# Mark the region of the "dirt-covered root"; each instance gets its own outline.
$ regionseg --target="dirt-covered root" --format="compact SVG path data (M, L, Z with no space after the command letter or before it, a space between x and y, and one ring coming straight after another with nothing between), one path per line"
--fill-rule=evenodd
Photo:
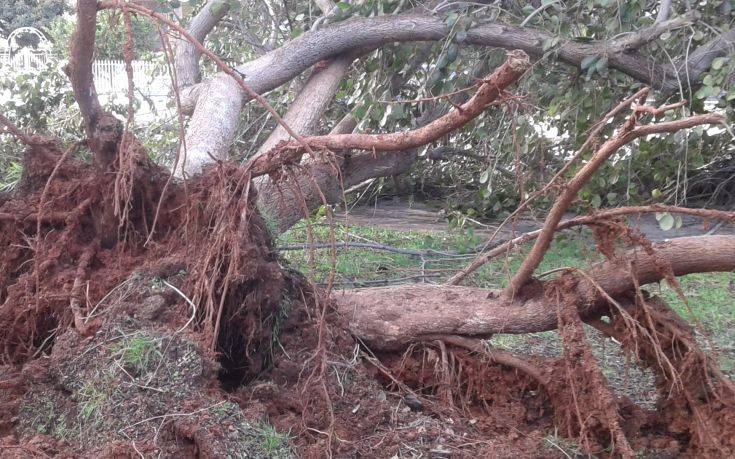
M21 363L50 350L55 339L73 325L82 334L90 335L102 324L94 316L103 310L106 295L126 280L134 270L157 272L186 270L189 274L176 304L190 320L189 324L207 335L211 350L220 352L226 375L235 385L265 369L281 319L280 306L293 293L272 250L266 226L254 207L256 196L248 172L234 164L223 163L185 184L172 182L169 174L151 163L137 140L128 137L119 162L110 170L102 170L77 158L77 144L62 152L53 142L33 146L26 155L20 190L0 205L0 357L7 363Z
M176 297L162 288L160 279L141 276L130 281L130 287L105 312L105 321L93 339L84 338L71 328L60 334L48 358L26 365L24 387L12 412L14 429L3 441L4 447L20 450L29 446L39 435L46 439L42 453L70 457L114 457L122 451L143 453L147 457L225 457L234 450L246 458L289 457L290 453L285 443L269 451L265 449L260 426L246 419L238 406L225 398L219 390L217 355L209 350L199 334L182 326L187 321L173 308ZM166 281L176 283L176 277Z
M658 297L648 298L638 295L635 299L621 305L625 309L614 309L611 314L612 324L602 324L601 329L621 342L623 347L653 371L656 376L656 385L659 395L656 414L645 428L652 432L665 432L676 440L673 444L678 446L677 454L692 454L699 457L732 457L735 453L735 386L718 368L715 360L704 353L697 343L692 327Z
M32 146L25 154L24 173L17 192L0 205L0 346L0 356L4 362L21 362L49 349L54 337L60 334L118 283L127 277L136 264L140 264L145 260L136 249L155 208L152 200L163 185L163 172L150 163L139 148L135 150L134 190L128 202L130 207L125 225L120 226L114 216L115 174L100 171L75 157L77 144L62 152L53 142ZM73 304L78 305L79 314L73 314Z
M585 450L592 453L599 453L609 448L617 456L632 458L635 454L622 427L623 419L619 410L618 401L593 354L578 312L578 304L579 300L565 283L566 279L562 277L545 292L549 298L554 297L557 305L558 329L563 345L563 356L553 377L558 383L549 385L550 398L554 407L557 419L556 424L567 436L578 439Z
M210 348L222 353L223 376L231 387L236 387L266 369L274 349L279 329L292 299L304 297L303 287L294 275L285 275L273 249L266 225L255 209L256 193L247 170L232 164L222 164L200 177L196 186L189 189L186 213L186 257L189 274L186 287L193 303L197 305L196 322L210 343Z

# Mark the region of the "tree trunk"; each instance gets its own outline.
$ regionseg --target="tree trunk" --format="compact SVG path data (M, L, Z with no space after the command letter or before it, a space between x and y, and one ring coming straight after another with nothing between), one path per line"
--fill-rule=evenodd
M522 301L513 301L493 291L478 288L419 284L343 291L333 294L338 308L348 319L352 333L372 348L382 350L399 349L426 336L447 335L461 335L483 337L497 333L510 334L531 333L555 329L557 325L557 306L552 295L545 295L545 291L552 283L546 282L533 296ZM589 270L589 278L574 274L573 286L580 299L580 313L583 318L598 317L605 312L607 304L599 288L612 298L634 291L635 283L627 266L630 262L636 280L641 285L658 282L665 278L662 267L669 267L675 276L701 272L725 272L735 270L735 236L703 236L682 238L655 244L653 256L640 249L631 250L615 260L602 263Z

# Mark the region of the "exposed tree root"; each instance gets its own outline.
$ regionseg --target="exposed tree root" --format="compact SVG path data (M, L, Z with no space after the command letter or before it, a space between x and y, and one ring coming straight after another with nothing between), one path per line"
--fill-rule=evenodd
M713 359L707 356L696 344L692 328L660 299L655 297L622 304L626 310L611 312L612 324L600 328L615 337L625 349L638 358L640 362L653 370L656 375L656 385L660 395L656 416L652 416L646 428L654 432L665 431L678 438L683 452L705 457L730 457L735 451L735 389L732 382L722 375ZM627 312L647 333L630 334L624 316Z
M578 300L572 291L567 290L571 285L563 286L564 278L549 291L548 295L556 296L558 312L558 330L564 346L563 367L563 378L567 383L567 388L555 387L551 389L551 400L554 405L558 421L557 425L566 429L569 436L578 435L581 443L587 451L598 452L610 443L614 455L631 458L635 455L621 427L622 418L619 412L615 397L591 351L576 304ZM600 445L594 443L609 435L609 439Z

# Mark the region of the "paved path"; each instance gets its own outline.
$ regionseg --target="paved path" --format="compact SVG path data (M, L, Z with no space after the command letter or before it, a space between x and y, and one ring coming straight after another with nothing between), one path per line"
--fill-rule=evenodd
M404 201L379 201L376 205L353 207L348 213L340 212L336 215L339 221L361 226L371 226L400 231L413 231L431 233L443 233L449 231L449 225L440 212L422 203L414 203L410 204ZM648 238L656 241L686 236L701 235L711 230L703 227L701 219L691 216L683 216L683 224L681 228L662 232L653 213L640 216L630 217L630 225L641 229ZM494 232L500 221L490 222L483 221L484 226L472 224L475 234L481 238L487 238ZM542 221L535 221L531 219L521 219L515 225L515 232L520 233L532 231L541 227ZM717 229L715 234L735 234L735 227L731 224L724 224ZM504 239L508 238L512 230L510 225L499 234L498 239ZM569 213L568 217L574 216Z

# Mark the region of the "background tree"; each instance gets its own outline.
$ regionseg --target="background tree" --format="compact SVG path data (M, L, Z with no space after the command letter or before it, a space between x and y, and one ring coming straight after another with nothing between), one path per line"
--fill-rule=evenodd
M14 30L21 27L34 27L40 30L45 31L51 23L64 13L71 10L65 0L6 0L3 4L0 10L0 34L6 37Z

